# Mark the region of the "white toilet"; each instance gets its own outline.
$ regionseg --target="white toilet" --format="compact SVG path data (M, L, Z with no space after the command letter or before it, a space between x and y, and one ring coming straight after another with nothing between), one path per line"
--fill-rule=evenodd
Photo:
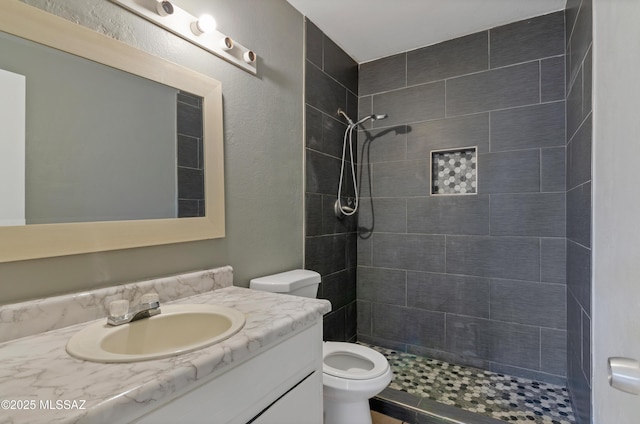
M390 383L392 374L388 361L382 354L364 346L351 343L337 342L323 342L323 391L325 424L371 424L371 420L368 399L379 393ZM251 289L315 298L321 277L317 272L306 270L294 270L281 273L253 279L249 282Z

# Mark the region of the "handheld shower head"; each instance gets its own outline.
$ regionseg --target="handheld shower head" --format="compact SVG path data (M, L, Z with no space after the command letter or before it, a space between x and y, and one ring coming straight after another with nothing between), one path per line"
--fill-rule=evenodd
M334 210L337 217L341 219L345 216L351 216L355 214L358 208L359 195L354 164L355 164L353 150L353 140L352 135L354 130L358 130L359 125L369 120L374 121L387 118L387 114L377 114L368 115L354 123L340 107L336 113L342 116L348 121L348 126L346 127L343 142L343 147L337 199L335 203ZM353 180L353 186L355 193L355 203L352 205L344 205L341 203L342 195L342 190L344 171L346 160L347 145L349 146L351 169L351 173Z
M388 114L376 114L368 115L365 117L354 123L344 111L340 108L337 110L338 115L342 115L347 121L349 125L354 127L359 125L365 122L370 119L373 121L379 120L387 118Z
M371 114L373 115L368 115L365 117L356 122L355 125L356 126L365 122L369 120L376 121L376 120L385 119L387 116L387 114L381 114L375 115L377 114Z

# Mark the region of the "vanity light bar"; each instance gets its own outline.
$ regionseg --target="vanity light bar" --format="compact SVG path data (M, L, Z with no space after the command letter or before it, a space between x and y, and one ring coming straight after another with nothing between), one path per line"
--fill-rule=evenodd
M199 18L193 16L170 1L161 1L163 0L141 2L137 0L109 0L186 40L245 70L253 74L257 74L257 55L251 50L241 45L229 37L215 29L215 20L210 16L204 15Z

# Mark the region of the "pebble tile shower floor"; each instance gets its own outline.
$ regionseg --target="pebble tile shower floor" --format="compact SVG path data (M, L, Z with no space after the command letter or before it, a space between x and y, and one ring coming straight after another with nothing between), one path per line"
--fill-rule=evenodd
M492 372L471 367L457 365L371 345L367 345L383 354L391 365L394 376L389 387L441 403L500 420L515 423L558 424L574 424L575 422L569 396L565 387Z

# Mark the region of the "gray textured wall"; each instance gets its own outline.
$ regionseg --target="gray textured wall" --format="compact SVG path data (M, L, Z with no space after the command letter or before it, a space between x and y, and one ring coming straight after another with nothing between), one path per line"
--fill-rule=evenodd
M568 386L571 394L576 416L579 424L591 423L591 371L592 367L591 318L592 267L591 260L592 171L592 37L592 0L568 0L566 8L566 31L567 63L566 81L567 93L567 129L566 134L567 164L566 175L567 197L566 201L567 237L567 368Z
M216 17L219 29L258 53L259 76L253 76L107 1L91 0L80 2L73 0L28 0L29 3L222 81L223 90L225 137L226 238L217 240L0 264L0 303L86 289L209 267L229 264L234 267L235 285L246 286L251 277L303 266L303 136L302 132L303 64L303 17L284 0L197 1L176 2L195 15L207 11Z
M364 197L359 219L357 303L359 340L497 371L555 382L564 382L566 370L565 202L565 159L564 12L522 21L360 65L359 113L387 113L389 117L359 135ZM429 195L430 150L467 147L478 147L478 195L440 196Z

